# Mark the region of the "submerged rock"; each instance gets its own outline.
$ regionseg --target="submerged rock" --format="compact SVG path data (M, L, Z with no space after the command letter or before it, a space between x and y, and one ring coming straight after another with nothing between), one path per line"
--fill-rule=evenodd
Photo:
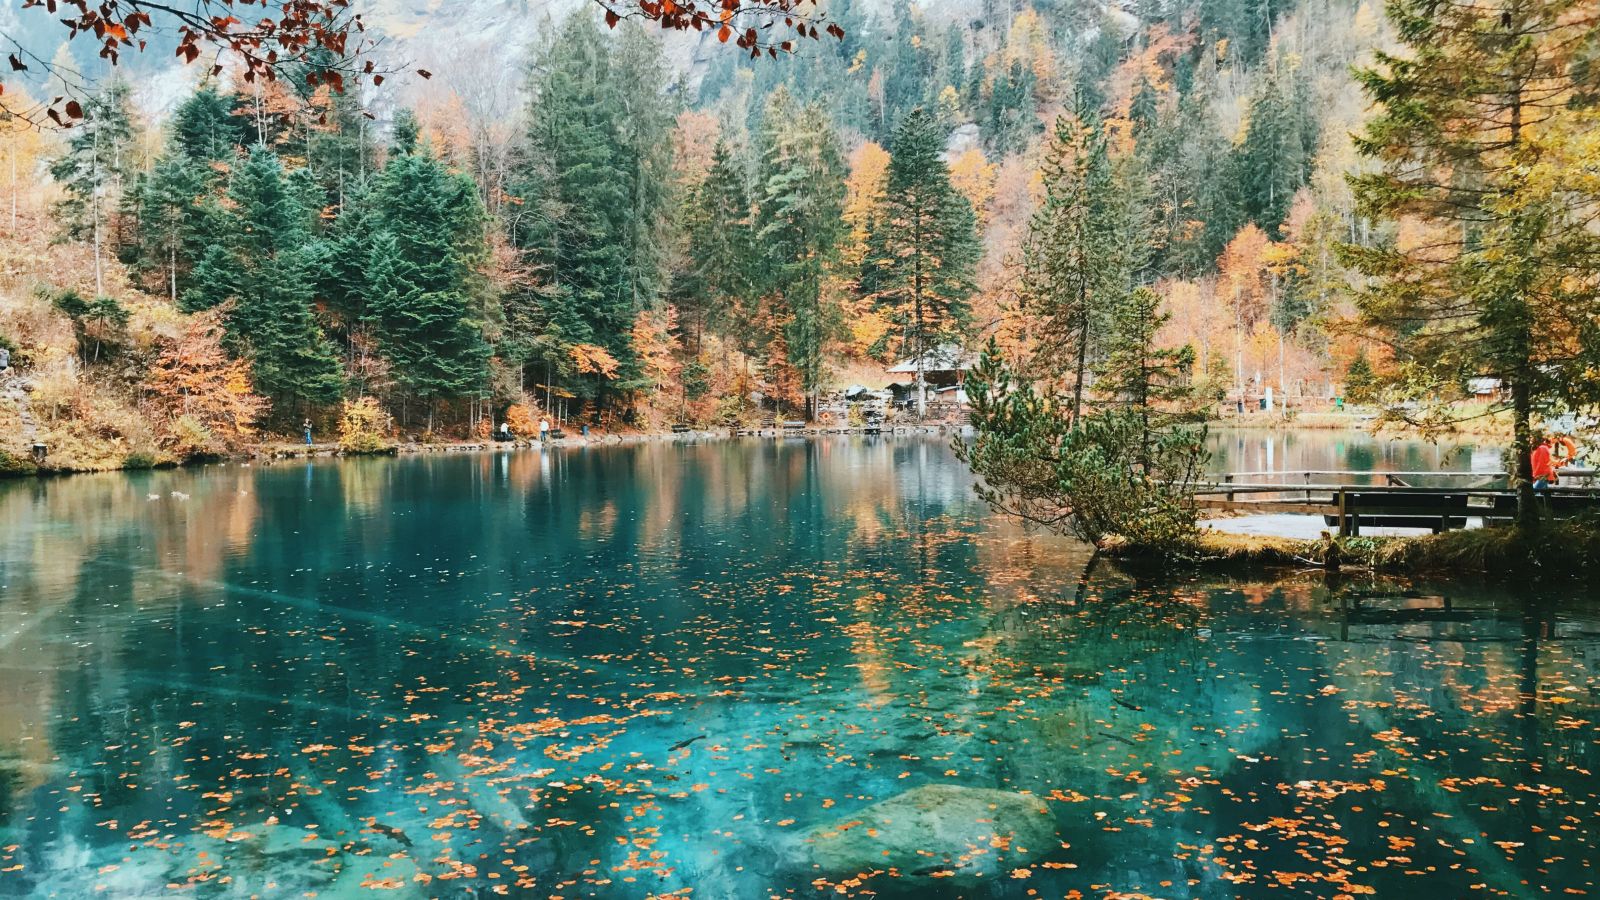
M1046 805L1037 798L1013 792L948 785L926 785L895 796L805 832L795 850L796 860L813 874L830 879L892 869L904 880L990 877L1054 849L1056 828Z

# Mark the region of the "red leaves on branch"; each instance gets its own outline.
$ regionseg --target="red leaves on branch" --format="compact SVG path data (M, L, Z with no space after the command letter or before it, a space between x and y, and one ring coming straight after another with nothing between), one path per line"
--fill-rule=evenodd
M821 33L816 25L825 17L822 13L799 11L810 6L810 0L594 0L603 8L607 26L613 28L624 18L635 17L654 22L665 30L698 31L715 28L719 42L726 42L732 37L737 46L758 57L763 51L774 57L780 52L792 52L794 42L763 40L756 26L748 26L741 32L736 30L732 21L735 16L743 16L746 21L759 20L762 31L780 23L804 38L818 39ZM842 40L845 31L838 25L829 21L824 30L830 36Z
M41 9L58 17L71 38L90 34L99 46L98 55L116 65L124 48L145 49L145 41L134 39L142 30L154 27L156 19L179 36L175 57L192 64L208 51L226 54L228 61L239 63L245 81L273 81L305 62L308 85L325 85L342 93L348 77L359 78L375 74L370 60L358 67L359 57L376 43L366 39L363 18L350 10L351 0L189 0L185 3L153 5L139 0L22 0L22 10ZM82 118L76 103L63 107L52 104L48 112L53 122ZM10 55L12 71L28 69L17 54ZM213 73L222 70L220 61L211 67Z

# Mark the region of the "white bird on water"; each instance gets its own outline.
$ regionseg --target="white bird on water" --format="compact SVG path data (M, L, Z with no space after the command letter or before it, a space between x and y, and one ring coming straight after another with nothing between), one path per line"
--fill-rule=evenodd
M147 494L147 501L155 501L160 499L160 494Z
M188 500L190 495L179 491L172 491L170 495L173 498L179 500Z

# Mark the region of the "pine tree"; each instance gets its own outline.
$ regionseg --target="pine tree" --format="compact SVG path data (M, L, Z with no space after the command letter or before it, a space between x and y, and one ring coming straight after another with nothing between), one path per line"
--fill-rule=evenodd
M1085 124L1075 116L1060 115L1043 164L1045 199L1031 220L1024 249L1020 297L1023 310L1035 324L1034 336L1038 344L1033 374L1055 384L1071 383L1072 398L1069 410L1072 422L1080 421L1091 362L1111 309L1127 294L1131 264L1124 242L1127 224L1116 196L1117 186L1103 131L1095 124Z
M106 245L115 243L110 232L110 213L119 206L124 188L133 182L137 167L135 156L136 135L129 106L129 87L118 78L90 97L84 111L83 123L70 135L66 153L50 166L51 176L63 186L66 196L56 204L54 212L67 238L91 241L94 251L96 294L104 294L103 258Z
M604 400L608 391L630 390L640 384L638 362L631 344L632 326L639 310L659 302L666 250L662 234L666 212L672 114L658 49L636 28L624 27L620 43L609 42L585 13L572 15L549 45L540 51L529 88L535 99L530 109L523 163L513 186L522 203L510 230L536 283L523 284L507 300L506 319L518 331L519 363L538 361L547 372L547 394L554 376L564 375L577 396ZM618 363L613 380L598 372L578 373L572 352L585 345L597 346Z
M274 400L276 408L286 415L294 402L327 403L339 398L343 379L336 354L317 321L312 308L317 252L310 226L313 217L274 153L258 146L235 174L229 195L232 204L226 242L209 247L195 269L192 289L183 301L189 309L209 308L231 301L226 323L229 347L249 359L257 391Z
M208 82L180 104L174 112L167 146L168 154L181 154L196 162L212 163L230 163L238 152L243 132L231 110L232 102Z
M755 290L757 249L754 243L752 209L746 171L725 140L719 139L714 149L711 169L688 202L688 269L673 290L683 327L695 336L696 353L706 327L732 326L730 330L741 331L742 320L751 316L757 299Z
M131 262L136 272L160 280L174 304L189 290L197 255L223 238L221 209L217 201L225 187L226 176L238 150L239 129L228 113L228 101L207 84L180 104L174 114L164 150L149 172L141 176L132 197L140 229Z
M1162 298L1148 287L1139 287L1114 306L1109 319L1106 356L1098 367L1096 391L1113 403L1130 410L1140 424L1135 460L1142 466L1148 466L1156 444L1164 439L1176 425L1196 420L1195 395L1189 380L1196 360L1193 347L1166 348L1158 346L1158 333L1171 317L1162 308Z
M1581 52L1597 23L1591 0L1527 0L1503 6L1441 5L1425 0L1392 0L1387 9L1406 54L1377 53L1376 65L1357 74L1379 109L1357 141L1358 149L1382 168L1351 178L1361 213L1381 219L1405 219L1426 232L1426 240L1344 248L1347 260L1370 281L1355 295L1361 323L1394 350L1386 389L1423 406L1390 412L1435 432L1452 425L1450 409L1433 401L1459 397L1468 377L1498 377L1509 391L1514 436L1511 465L1520 490L1519 521L1534 519L1530 455L1535 415L1561 402L1579 404L1596 400L1597 384L1588 368L1597 321L1592 293L1600 266L1592 223L1593 203L1558 185L1582 183L1588 162L1563 154L1563 146L1592 127L1582 106L1600 91L1600 70Z
M1283 226L1296 190L1303 186L1310 174L1311 150L1305 143L1307 135L1303 120L1311 118L1299 104L1302 100L1295 88L1299 80L1285 62L1267 68L1256 95L1250 101L1245 139L1238 149L1234 170L1238 179L1242 210L1276 241L1283 238Z
M375 224L364 318L372 323L380 352L390 361L396 380L412 395L428 403L430 431L436 402L463 396L486 384L488 352L470 287L478 264L485 255L482 214L475 186L465 174L449 172L429 150L419 149L392 158L379 178L374 193Z
M841 148L823 109L814 103L794 111L786 92L778 91L770 100L762 142L757 230L758 242L766 254L764 288L773 305L772 318L783 330L782 338L788 361L799 374L799 388L813 411L824 375L822 363L824 346L838 328L838 311L824 301L821 283L836 258L843 233L844 167Z
M976 231L976 217L969 202L951 185L948 167L942 158L943 138L931 116L920 107L907 115L894 134L883 214L874 224L861 280L862 290L888 311L902 334L902 352L917 361L919 415L925 410L926 399L921 368L925 355L944 341L958 338L966 328L970 298L976 292L975 269L980 252Z

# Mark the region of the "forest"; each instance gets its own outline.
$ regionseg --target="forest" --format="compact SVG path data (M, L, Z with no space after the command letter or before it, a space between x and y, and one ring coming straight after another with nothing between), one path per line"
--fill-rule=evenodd
M20 465L31 442L44 442L63 468L101 468L222 453L314 421L318 434L396 433L422 439L483 436L503 422L525 437L542 417L614 430L728 424L771 410L806 417L824 395L940 345L995 346L1021 374L1072 395L1074 417L1096 383L1115 386L1129 335L1200 404L1274 390L1291 403L1379 393L1386 378L1421 383L1394 343L1352 326L1377 308L1362 298L1430 228L1381 203L1384 130L1401 126L1373 119L1374 59L1418 53L1414 2L1179 0L1107 7L1071 2L987 2L971 16L939 5L835 0L826 10L839 32L768 57L717 51L673 64L653 31L585 5L535 41L519 85L447 70L404 96L369 82L338 88L309 61L303 77L266 81L188 70L193 85L168 111L142 109L130 82L109 66L75 127L51 132L13 115L0 136L9 168L0 336L13 365L0 389L7 458ZM1555 21L1593 37L1580 4L1539 0L1517 27Z

